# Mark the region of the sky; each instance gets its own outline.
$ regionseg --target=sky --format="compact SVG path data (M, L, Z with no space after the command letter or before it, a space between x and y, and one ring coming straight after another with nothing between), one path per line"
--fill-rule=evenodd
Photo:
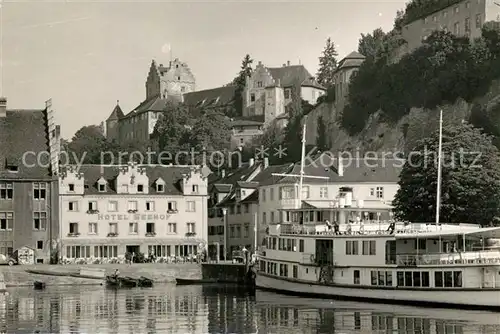
M379 27L388 32L392 27L396 11L404 8L405 1L395 0L382 2L373 0L357 1L211 1L71 1L44 1L0 0L1 6L1 76L0 95L6 96L8 109L44 109L46 99L51 99L63 138L70 139L81 126L104 122L118 102L125 113L129 112L145 99L145 82L152 58L165 65L175 57L187 63L195 76L197 90L219 87L231 81L238 73L242 58L249 53L256 64L259 60L268 67L278 67L289 61L293 64L303 64L313 76L318 69L318 60L327 38L331 37L337 46L339 59L356 49L361 33L368 33Z

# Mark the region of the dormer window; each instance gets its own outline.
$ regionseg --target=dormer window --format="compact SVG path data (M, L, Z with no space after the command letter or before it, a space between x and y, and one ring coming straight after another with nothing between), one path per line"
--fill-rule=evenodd
M158 184L156 185L157 191L158 192L164 192L164 185L162 184Z
M8 165L7 168L8 171L11 172L18 172L18 166L12 165Z
M194 193L198 193L198 188L199 190L198 185L192 185L192 192Z
M139 193L143 193L144 191L144 186L142 184L138 184L137 186L137 190Z
M68 184L69 193L70 192L74 192L75 190L75 185L73 184Z
M98 191L101 192L105 192L106 190L106 183L107 183L105 179L102 177L97 181L98 187Z

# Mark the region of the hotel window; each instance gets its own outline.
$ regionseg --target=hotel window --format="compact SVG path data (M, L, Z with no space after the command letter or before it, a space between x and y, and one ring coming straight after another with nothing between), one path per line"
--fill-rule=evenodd
M93 222L91 222L90 224L89 222L88 234L92 234L94 235L98 233L98 229L97 231L98 226L97 223Z
M304 241L303 239L299 239L299 252L304 252Z
M270 222L273 223L275 219L275 213L276 212L272 211L270 213Z
M34 183L33 186L33 193L34 199L38 200L42 200L46 199L46 183Z
M172 201L170 202L168 202L167 206L167 210L170 212L178 211L177 210L176 202Z
M302 189L302 199L308 199L310 196L310 187L308 186L303 186Z
M98 191L101 192L105 192L106 190L106 183L103 182L105 181L102 181L98 183Z
M360 271L358 270L354 270L353 275L353 283L356 284L360 284Z
M261 193L262 201L263 202L267 201L266 200L266 189L262 189Z
M34 212L33 221L34 225L33 226L34 230L38 230L41 231L46 230L47 218L47 213L45 212Z
M194 209L196 209L195 202L193 201L187 201L186 203L187 207L186 205L186 211L189 212L193 212L197 211Z
M244 211L245 213L249 213L249 204L245 203L244 206Z
M258 81L257 83L257 87L260 87L258 88L262 87L262 81Z
M74 212L78 211L78 202L74 201L70 201L72 202L68 202L68 211L70 211Z
M128 188L128 184L122 184L121 189L122 187L122 192L124 193L128 193L129 189Z
M459 13L459 6L456 6L454 10L456 12L454 13Z
M266 224L267 222L266 212L263 212L262 215L262 220L263 224Z
M130 222L129 225L129 234L138 234L138 223L136 222Z
M239 226L236 226L236 238L241 238L241 226L237 225Z
M238 205L236 207L237 214L241 214L241 207L242 206Z
M248 238L250 233L250 227L248 223L246 225L245 223L244 230L244 238Z
M144 192L144 185L140 184L138 184L137 187L137 192L142 193Z
M476 28L479 28L477 29L481 28L481 20L482 22L481 14L477 14L475 20L476 24Z
M154 211L155 209L155 205L153 204L156 204L152 201L147 201L146 204L146 211Z
M0 185L0 200L12 200L13 196L13 183L11 182L1 182Z
M290 186L282 186L284 187L280 187L280 199L293 199L295 198L295 194L294 187Z
M13 223L14 221L12 212L0 212L0 230L3 231L11 231L13 228Z
M109 223L109 233L116 234L118 234L118 224L114 222L113 223Z
M97 209L97 201L89 201L88 204L88 211L96 211Z
M383 197L384 199L384 191L383 187L377 187L376 190L376 198L382 199Z
M155 231L155 224L151 222L147 223L146 224L146 233L149 234L153 234L157 233Z
M68 184L69 193L70 192L74 192L75 190L75 184Z
M157 192L164 192L164 185L162 184L157 184L156 187Z
M199 189L198 185L192 185L192 193L198 193Z
M128 210L131 211L137 211L137 201L128 201Z
M177 232L177 224L175 223L168 223L168 233L171 234L176 234Z
M321 187L320 190L320 198L328 198L328 187Z
M470 8L470 2L466 2L465 6L467 9Z
M69 223L69 233L72 234L76 234L80 233L78 231L78 223Z
M255 102L255 94L253 93L251 93L250 97L250 101L253 102Z
M230 237L233 238L235 237L235 226L233 225L234 226L230 226Z
M460 32L459 26L459 22L456 22L454 25L454 34L458 35Z
M187 232L190 233L194 233L196 232L195 227L195 223L193 222L188 222L187 225Z
M117 212L118 210L118 202L116 201L109 201L108 204L108 211L111 212Z

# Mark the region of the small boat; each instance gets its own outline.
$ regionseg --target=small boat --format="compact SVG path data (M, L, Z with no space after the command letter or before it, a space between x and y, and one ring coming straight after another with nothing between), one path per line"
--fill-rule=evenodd
M106 282L108 286L113 287L119 288L128 287L138 287L139 285L139 280L129 277L120 277L106 276Z
M190 285L207 284L222 283L217 280L213 279L190 279L176 278L176 284L179 285Z
M45 285L46 286L44 282L39 281L35 281L34 284L34 289L37 290L41 290L45 289Z
M153 287L153 280L150 279L146 277L142 276L141 276L138 281L139 286L142 287Z

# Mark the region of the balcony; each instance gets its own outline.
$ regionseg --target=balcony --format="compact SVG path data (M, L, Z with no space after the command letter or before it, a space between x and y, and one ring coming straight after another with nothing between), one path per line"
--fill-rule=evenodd
M107 237L117 237L118 235L118 233L116 232L111 232L107 234Z
M156 235L156 233L154 232L148 232L144 235L147 237L155 237Z
M500 265L500 251L495 250L493 251L474 251L468 252L446 253L416 254L401 254L396 256L396 262L398 266L406 267L410 267L432 265L437 265L441 266L461 264L462 265L483 265L487 264Z
M126 212L131 213L136 213L139 211L136 209L130 209Z
M173 214L178 213L178 210L176 209L169 209L168 211L167 209L167 214Z
M81 234L78 232L71 232L66 236L71 237L77 237Z
M184 235L186 235L186 237L192 237L196 236L196 233L194 232L188 232Z
M90 214L95 214L99 213L99 210L95 209L96 210L92 209L90 209L85 213Z

